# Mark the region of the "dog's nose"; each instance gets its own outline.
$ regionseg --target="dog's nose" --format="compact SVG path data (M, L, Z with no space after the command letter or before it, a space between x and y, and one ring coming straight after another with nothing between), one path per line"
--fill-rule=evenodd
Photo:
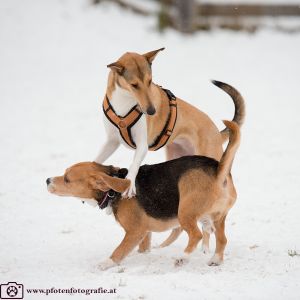
M152 106L147 109L147 114L150 115L154 115L156 112L155 108Z
M47 178L46 182L48 186L51 182L51 179L49 178Z

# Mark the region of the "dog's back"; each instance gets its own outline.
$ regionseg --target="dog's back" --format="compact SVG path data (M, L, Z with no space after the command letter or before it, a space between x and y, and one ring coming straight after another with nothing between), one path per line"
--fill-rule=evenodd
M163 219L174 218L178 216L179 194L178 184L183 175L189 171L194 169L201 170L208 176L216 176L219 163L214 159L202 156L185 156L180 158L162 163L153 165L143 165L140 169L136 179L137 195L137 200L138 202L149 216L156 218Z

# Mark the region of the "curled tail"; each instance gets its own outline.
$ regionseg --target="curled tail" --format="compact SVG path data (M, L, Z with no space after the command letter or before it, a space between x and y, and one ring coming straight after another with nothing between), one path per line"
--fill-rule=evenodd
M245 102L242 96L235 88L228 84L219 81L213 80L212 83L218 87L223 90L228 94L230 95L234 103L235 109L235 111L234 116L232 121L236 122L240 127L244 123L245 115ZM223 142L224 142L228 139L229 135L229 130L230 129L226 128L221 131L221 133Z
M222 121L225 125L229 132L229 142L227 147L220 161L218 168L217 174L217 178L223 183L225 182L227 175L229 175L231 170L232 165L235 155L240 143L240 139L241 137L239 125L236 122L232 121Z

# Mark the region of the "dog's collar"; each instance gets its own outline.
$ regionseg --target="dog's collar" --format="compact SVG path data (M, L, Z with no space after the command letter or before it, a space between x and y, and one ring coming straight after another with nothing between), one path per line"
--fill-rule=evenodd
M143 114L140 109L138 105L136 105L123 117L117 115L109 101L108 97L106 94L103 104L103 112L106 117L113 125L117 127L122 138L131 148L136 148L135 142L133 140L131 133L131 128L136 124ZM169 104L170 110L166 123L163 129L152 144L148 147L150 151L155 151L163 147L168 141L173 132L176 123L177 117L177 107L176 96L169 90L160 87L166 94L169 100Z
M112 201L114 197L115 199L116 193L114 190L110 190L106 192L105 193L102 199L103 200L98 201L97 199L98 205L98 207L101 209L103 209L107 207L111 199Z
M105 192L103 197L101 198L103 199L96 199L97 203L98 201L98 207L101 209L105 209L109 204L110 206L111 202L121 196L121 193L119 193L115 191L112 189L111 189L106 192ZM120 168L116 174L112 174L110 175L116 177L121 178L125 178L128 173L128 170L124 168Z

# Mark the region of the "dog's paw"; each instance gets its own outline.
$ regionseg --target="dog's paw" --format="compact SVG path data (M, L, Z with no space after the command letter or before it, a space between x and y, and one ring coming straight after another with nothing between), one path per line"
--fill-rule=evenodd
M201 252L205 254L208 254L209 252L209 247L206 245L202 244L201 248Z
M180 267L187 264L189 261L189 259L187 255L183 255L185 256L175 259L174 266L176 267Z
M103 271L113 267L117 265L112 259L109 258L105 260L98 265L98 269L102 270Z
M135 182L131 183L133 182L131 181L130 187L121 195L126 198L130 198L136 195L136 191Z
M220 257L220 256L216 254L209 260L208 265L211 266L217 266L221 265L223 261Z
M139 248L138 251L138 253L144 253L145 254L150 252L150 248L145 248L147 249L143 248Z

